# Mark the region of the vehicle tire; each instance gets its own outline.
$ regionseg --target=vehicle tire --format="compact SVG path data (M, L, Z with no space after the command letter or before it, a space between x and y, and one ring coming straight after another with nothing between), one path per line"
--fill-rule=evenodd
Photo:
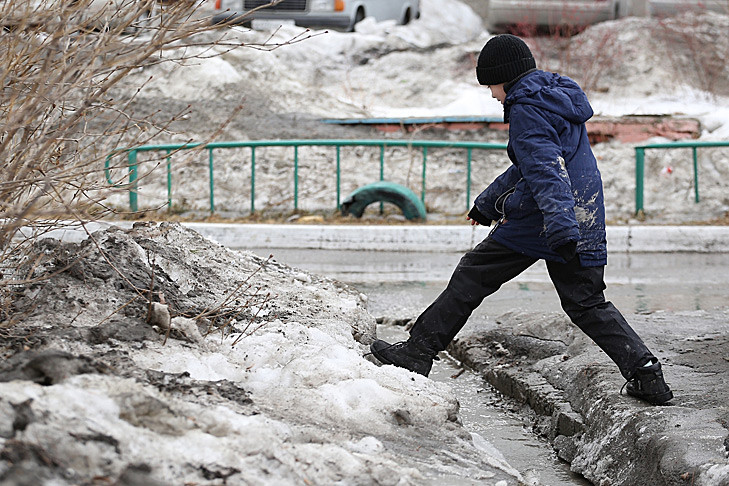
M353 32L356 24L361 21L364 20L365 16L365 12L363 8L359 7L356 12L355 15L354 19L348 30L349 32Z
M412 18L411 10L409 8L407 9L406 9L405 13L401 22L401 25L405 25L409 24Z
M341 204L340 208L343 215L350 214L358 218L361 218L367 206L377 202L385 202L395 204L402 212L406 219L411 220L424 220L428 217L425 206L423 203L412 190L402 185L387 181L379 181L374 183L368 184L357 189L346 198Z
M138 34L146 30L151 26L152 13L149 9L139 13L135 21L129 26L127 34Z

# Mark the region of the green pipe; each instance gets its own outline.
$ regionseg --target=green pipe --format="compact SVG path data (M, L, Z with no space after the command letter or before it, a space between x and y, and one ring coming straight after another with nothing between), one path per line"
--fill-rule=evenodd
M471 180L472 158L472 148L469 147L467 150L467 170L466 193L466 211L469 211L471 207L471 198L470 194L471 188Z
M331 139L313 139L309 140L267 140L223 142L213 142L206 145L199 143L147 145L133 148L138 151L144 151L192 149L203 145L209 148L229 148L271 146L381 146L384 142L387 146L394 147L399 146L451 148L505 149L507 144L499 143L445 141L366 140ZM694 141L690 142L675 142L638 146L635 148L665 148L718 147L729 147L729 141ZM128 150L122 148L114 150L113 154Z
M341 159L340 155L341 147L336 145L336 200L337 202L336 207L337 211L341 211Z
M171 151L167 150L166 164L167 176L167 202L168 212L170 212L172 208L172 186L171 163L171 157L170 155Z
M130 202L130 208L132 212L136 212L138 209L138 194L137 177L138 173L137 164L137 150L130 150L128 155L129 177L130 192L129 196Z
M295 145L294 148L294 210L298 210L298 145Z
M209 181L210 189L209 187L210 195L210 210L211 214L214 213L214 188L213 165L213 148L208 148L209 156Z
M637 146L636 148L649 149L666 149L681 148L704 147L729 147L729 141L677 141L675 142L671 142L651 144Z
M426 181L426 177L427 155L427 147L423 147L422 169L421 182L421 201L425 204Z
M251 146L251 197L250 210L252 216L255 212L255 150L256 146Z
M385 147L384 143L380 145L380 181L384 181L384 153ZM380 211L380 215L384 213L384 203L380 202L379 207Z
M636 166L635 170L636 182L636 187L635 191L636 203L635 211L636 215L641 213L644 208L644 189L643 185L644 177L644 167L645 149L641 147L636 147Z
M105 176L108 184L112 186L115 185L115 184L111 178L110 169L111 160L114 155L116 155L116 152L113 152L106 156L104 168L105 172Z
M692 149L693 155L694 180L695 199L695 203L699 203L699 188L698 171L697 148L695 145Z

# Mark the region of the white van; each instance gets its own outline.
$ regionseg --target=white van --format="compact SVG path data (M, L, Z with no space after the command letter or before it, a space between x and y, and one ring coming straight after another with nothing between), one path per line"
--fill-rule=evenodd
M621 2L624 6L629 1L611 0L489 0L487 15L487 26L490 32L500 32L507 31L511 26L532 27L547 27L551 29L563 27L574 28L583 28L589 25L621 17L624 13L621 8Z
M283 23L292 22L299 26L315 28L331 28L352 31L356 23L367 17L374 17L376 21L394 20L403 25L420 16L419 0L282 0L278 1L264 0L215 0L215 8L217 12L213 19L213 23L231 23L249 25L255 20L279 21Z
M697 12L708 10L723 13L729 13L729 2L725 0L489 0L486 17L488 30L493 33L510 31L515 27L519 30L541 27L564 33L575 32L587 26L600 22L630 16L650 16L660 18L692 11Z

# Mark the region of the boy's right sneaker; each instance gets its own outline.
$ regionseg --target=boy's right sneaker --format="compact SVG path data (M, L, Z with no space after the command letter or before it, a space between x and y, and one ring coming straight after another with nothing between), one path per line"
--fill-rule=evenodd
M649 366L642 366L637 368L632 379L626 383L625 388L628 394L632 396L648 402L654 405L661 405L666 403L673 398L673 394L669 387L664 380L660 362L657 361Z

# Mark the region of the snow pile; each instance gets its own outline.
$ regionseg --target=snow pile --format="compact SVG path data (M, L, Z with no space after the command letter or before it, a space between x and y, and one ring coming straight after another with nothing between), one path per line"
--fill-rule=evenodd
M216 60L211 59L209 49L202 47L165 53L170 59L197 54L203 56L180 64L176 63L155 66L143 70L128 79L130 86L153 77L144 90L144 96L159 96L195 101L214 98L229 93L238 93L241 97L253 87L265 91L265 95L280 111L309 113L321 117L373 116L379 113L368 104L380 94L368 91L377 85L396 99L409 97L401 94L401 89L424 93L413 74L437 67L440 63L434 62L429 66L420 64L428 53L444 46L458 45L478 39L486 39L481 20L469 7L456 0L423 0L421 18L403 26L390 22L378 23L369 18L358 24L355 34L332 31L311 31L291 25L283 25L274 31L258 31L234 27L224 34L228 40L247 43L251 48L240 48L226 53ZM400 78L396 79L389 73L377 73L378 65L368 65L369 59L377 59L391 53L405 57L391 58L387 69L400 71ZM258 45L286 44L295 39L305 39L271 50L254 48ZM218 53L227 50L221 46Z
M358 25L355 33L307 30L286 24L272 32L231 27L225 37L249 44L250 48L239 48L213 59L203 46L197 50L204 58L177 65L155 66L143 73L153 77L145 92L190 100L208 99L232 91L243 93L252 86L264 88L270 101L283 110L327 117L448 115L499 116L502 108L475 80L473 68L479 50L489 37L479 17L467 6L456 0L422 2L422 17L404 26L367 19ZM562 72L576 79L589 92L598 114L613 116L651 114L712 115L709 105L721 105L721 96L729 96L729 66L727 62L729 17L712 11L664 20L632 17L598 24L569 40L546 37L528 39L540 68ZM254 48L258 44L285 44L293 39L300 40L270 51ZM173 59L182 53L173 51L166 55ZM187 48L185 55L195 54L195 50ZM131 84L142 79L130 78Z
M555 59L545 61L549 69L559 70L577 79L588 90L596 114L611 116L638 115L667 115L696 117L701 120L704 131L702 139L713 140L728 139L729 130L729 110L725 99L729 94L729 37L725 34L729 28L729 16L711 12L691 13L663 20L647 18L629 18L597 24L572 40L568 48Z
M109 229L80 244L41 243L33 271L38 278L58 272L47 281L25 288L16 308L25 318L10 328L0 372L0 478L16 484L80 484L102 476L117 484L137 476L137 484L251 484L331 484L344 480L349 484L421 484L428 477L481 478L512 484L517 479L510 468L478 447L458 423L458 404L448 386L394 367L379 367L364 358L376 324L363 305L365 297L350 287L249 254L230 251L176 224L146 225L127 230ZM148 323L148 290L157 305L168 306L169 315Z

